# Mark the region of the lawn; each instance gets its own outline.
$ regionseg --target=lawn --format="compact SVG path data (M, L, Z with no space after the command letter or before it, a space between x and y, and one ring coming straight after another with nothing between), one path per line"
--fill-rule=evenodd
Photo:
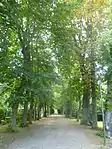
M97 124L98 128L101 129L103 128L103 122L102 121L98 121ZM81 123L76 121L78 120L74 119L69 119L69 120L78 124L79 124Z

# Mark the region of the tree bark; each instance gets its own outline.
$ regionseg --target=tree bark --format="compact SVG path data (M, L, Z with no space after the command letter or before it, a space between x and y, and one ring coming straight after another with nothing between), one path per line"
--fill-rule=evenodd
M66 118L67 116L68 118L72 116L72 104L70 100L69 100L67 101L66 102L65 114Z
M22 122L21 126L24 127L28 126L27 125L27 120L28 112L27 114L28 110L28 101L25 101L24 106L23 115Z
M32 72L31 62L30 57L30 52L28 46L23 45L22 52L24 58L24 62L23 66L24 66L25 73L30 72ZM29 99L28 97L24 103L23 117L21 126L24 127L27 125L27 119L28 113L27 115L28 109L28 99ZM27 79L26 78L26 74L24 74L24 77L26 89L26 96L30 97L29 96L29 87L30 87L32 83L31 84L31 80Z
M47 113L49 117L50 115L50 108L48 104L47 106Z
M79 98L79 106L77 116L77 122L79 122L80 118L81 110L81 105L82 107L81 102L80 96Z
M72 116L72 111L73 113L72 106L72 102L70 101L69 114L69 118L73 117Z
M83 110L83 114L82 121L81 123L84 124L88 124L89 120L90 110L90 105L89 101L90 97L90 90L87 88L85 88L83 92L83 106L82 104L83 108L82 106Z
M94 40L93 42L94 38L93 40L93 27L92 22L92 18L91 16L88 24L88 33L90 48L90 65L91 69L90 67L91 73L91 89L92 103L92 127L95 128L97 127L97 110L96 95L96 83L95 68L95 53L93 45Z
M83 111L82 112L82 117L81 124L88 124L89 120L90 112L90 81L89 74L86 67L88 66L85 67L85 65L84 61L85 55L81 55L80 68L82 75L83 90L83 99L82 103L83 101L82 107Z
M92 123L93 127L92 125L93 128L97 128L97 108L96 93L96 85L95 70L95 66L94 57L94 53L92 52L94 52L92 49L91 54L92 59L91 64L91 87L92 93L91 91L92 99Z
M45 101L44 108L44 117L47 117L47 105Z
M90 24L91 27L89 28L91 28L90 33L90 39L91 49L91 53L90 58L91 56L91 62L90 60L91 64L90 67L91 65L90 71L91 69L91 89L92 103L92 126L93 128L97 128L97 107L96 92L96 83L95 68L95 53L92 43L92 25Z
M18 108L18 104L13 104L12 106L12 110L11 123L10 125L11 129L15 129L16 125L16 119Z
M37 120L40 120L41 118L41 106L39 102L38 107L38 109Z
M36 120L37 116L36 107L37 109L37 104L35 102L34 107L34 120Z
M29 123L32 124L33 114L33 110L34 102L33 98L30 103L29 116Z
M96 90L95 86L95 82L91 84L93 85L91 86L92 88L92 121L93 125L92 123L93 126L91 127L96 128L97 126L97 109L96 96L96 91L94 90Z

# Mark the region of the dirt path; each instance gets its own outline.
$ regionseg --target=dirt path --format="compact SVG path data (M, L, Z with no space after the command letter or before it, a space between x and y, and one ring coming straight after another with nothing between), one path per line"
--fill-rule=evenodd
M83 127L76 125L75 125L70 121L64 118L60 117L52 117L47 120L43 121L43 120L38 123L39 124L34 124L34 126L26 129L28 130L26 131L21 133L22 137L20 138L18 138L12 142L7 149L96 149L96 147L90 143L90 141L86 135Z

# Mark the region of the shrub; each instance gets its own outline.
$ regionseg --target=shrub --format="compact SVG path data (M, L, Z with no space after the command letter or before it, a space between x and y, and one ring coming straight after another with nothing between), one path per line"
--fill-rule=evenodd
M11 118L9 117L5 117L6 124L7 122L9 125Z
M16 132L19 132L19 128L18 127L14 128L11 128L10 124L6 129L5 131L10 133L14 132L18 133Z
M0 108L0 121L4 119L5 115L5 109L1 107Z
M96 134L96 135L100 137L104 137L104 135L103 130L98 131L100 130L98 130ZM107 138L107 134L106 132L106 136Z
M12 110L8 108L6 112L6 117L11 117Z
M1 120L1 124L4 125L6 124L6 121L5 120Z

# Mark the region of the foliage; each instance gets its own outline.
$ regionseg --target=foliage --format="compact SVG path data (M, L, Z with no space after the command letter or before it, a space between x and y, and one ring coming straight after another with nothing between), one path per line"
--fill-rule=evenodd
M10 127L10 124L5 130L5 132L12 133L13 132L14 133L18 133L19 132L19 128L18 127L14 128L14 129Z
M7 124L5 120L1 120L1 124L3 125Z
M98 131L100 130L98 130L96 134L98 136L102 138L104 137L104 135L103 130ZM106 133L106 137L109 137L107 135Z
M1 107L0 108L0 120L3 120L5 116L5 109Z
M5 117L5 120L7 124L9 124L11 119L11 117Z
M47 1L48 0L40 1L32 0L22 1L23 0L15 1L6 1L2 0L0 3L0 66L0 87L1 107L5 104L4 108L11 108L12 112L11 123L14 123L13 119L15 114L18 122L34 118L33 113L39 113L43 109L47 115L52 108L60 109L69 116L74 115L80 115L84 118L84 113L92 110L92 122L96 121L96 117L97 108L101 110L99 82L102 84L103 98L105 104L109 98L109 105L111 102L111 90L112 74L111 70L112 66L112 51L111 44L112 40L111 31L111 6L107 0L79 0L81 1L73 0ZM22 113L18 113L18 109L22 109ZM105 94L108 87L108 95ZM87 118L89 122L90 112ZM84 112L84 108L89 110Z

